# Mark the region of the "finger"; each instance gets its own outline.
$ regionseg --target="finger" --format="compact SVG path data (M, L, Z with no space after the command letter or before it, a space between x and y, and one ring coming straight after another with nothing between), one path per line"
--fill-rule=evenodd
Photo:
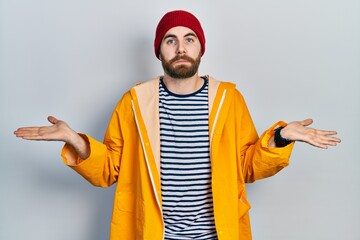
M341 139L337 138L331 138L326 141L326 142L328 145L335 146L339 143L341 143Z
M329 146L335 146L342 141L338 138L332 137L322 136L315 139L310 142L310 144L311 144L318 147L326 149Z
M341 139L333 136L335 134L329 134L324 137L327 139L327 140L339 143L341 142Z
M339 144L339 140L335 138L327 138L329 139L325 139L321 141L321 144L331 145L332 146L336 146L337 144L338 142Z
M313 122L313 120L309 118L310 119L306 119L302 121L300 121L300 124L304 126L308 126L312 124Z
M333 136L338 134L337 133L336 131L321 130L317 130L318 135L322 138L322 139L331 141L339 143L341 142L341 139Z
M49 140L40 135L25 135L23 136L19 137L25 140Z
M317 141L308 141L310 142L306 142L316 147L324 149L327 149L329 145L334 146L334 143L329 142Z
M48 118L47 118L50 123L55 124L59 121L58 119L52 116L48 116Z
M51 130L51 127L47 127L47 126L45 127L29 127L21 128L14 132L17 137L27 138L25 139L32 138L44 138L45 134Z
M18 129L13 133L16 135L22 135L32 132L38 131L38 128L40 127L23 127Z
M17 137L21 137L28 136L38 135L39 129L38 127L27 127L25 128L20 128L14 132Z

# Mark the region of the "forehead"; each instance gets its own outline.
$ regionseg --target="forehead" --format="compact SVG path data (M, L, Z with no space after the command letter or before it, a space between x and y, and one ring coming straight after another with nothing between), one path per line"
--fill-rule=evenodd
M164 38L169 35L173 35L177 37L182 37L189 34L194 34L196 37L196 33L191 29L187 27L181 26L178 26L174 27L170 29L165 33Z

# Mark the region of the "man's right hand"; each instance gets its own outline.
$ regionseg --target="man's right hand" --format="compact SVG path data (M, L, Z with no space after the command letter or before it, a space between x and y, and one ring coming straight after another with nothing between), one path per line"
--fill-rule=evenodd
M23 127L18 129L13 133L18 137L27 140L32 140L55 141L62 141L70 145L77 153L82 159L86 159L90 154L90 149L87 142L76 132L72 129L69 126L66 122L59 120L53 116L49 116L48 121L53 124L51 126L31 127Z

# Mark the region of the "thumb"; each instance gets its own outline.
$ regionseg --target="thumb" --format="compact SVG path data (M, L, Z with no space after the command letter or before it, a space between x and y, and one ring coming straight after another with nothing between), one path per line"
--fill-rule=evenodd
M55 124L59 121L58 119L52 116L48 116L48 118L47 118L50 123Z
M313 122L313 120L309 118L310 119L306 119L300 122L300 124L304 126L308 126L312 124Z

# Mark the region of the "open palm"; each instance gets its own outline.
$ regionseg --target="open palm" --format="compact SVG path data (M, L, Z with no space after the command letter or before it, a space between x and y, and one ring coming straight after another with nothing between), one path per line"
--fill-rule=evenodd
M52 116L48 116L48 121L53 124L50 126L28 127L24 127L17 129L14 133L16 136L27 140L39 140L56 141L60 141L69 142L69 139L70 135L73 131L68 125L66 122L59 120Z
M329 146L335 146L342 141L333 135L337 135L336 131L321 130L313 128L307 127L313 123L313 119L306 119L302 121L295 121L288 124L281 132L282 136L286 138L294 141L298 141L305 142L314 146L325 149Z

